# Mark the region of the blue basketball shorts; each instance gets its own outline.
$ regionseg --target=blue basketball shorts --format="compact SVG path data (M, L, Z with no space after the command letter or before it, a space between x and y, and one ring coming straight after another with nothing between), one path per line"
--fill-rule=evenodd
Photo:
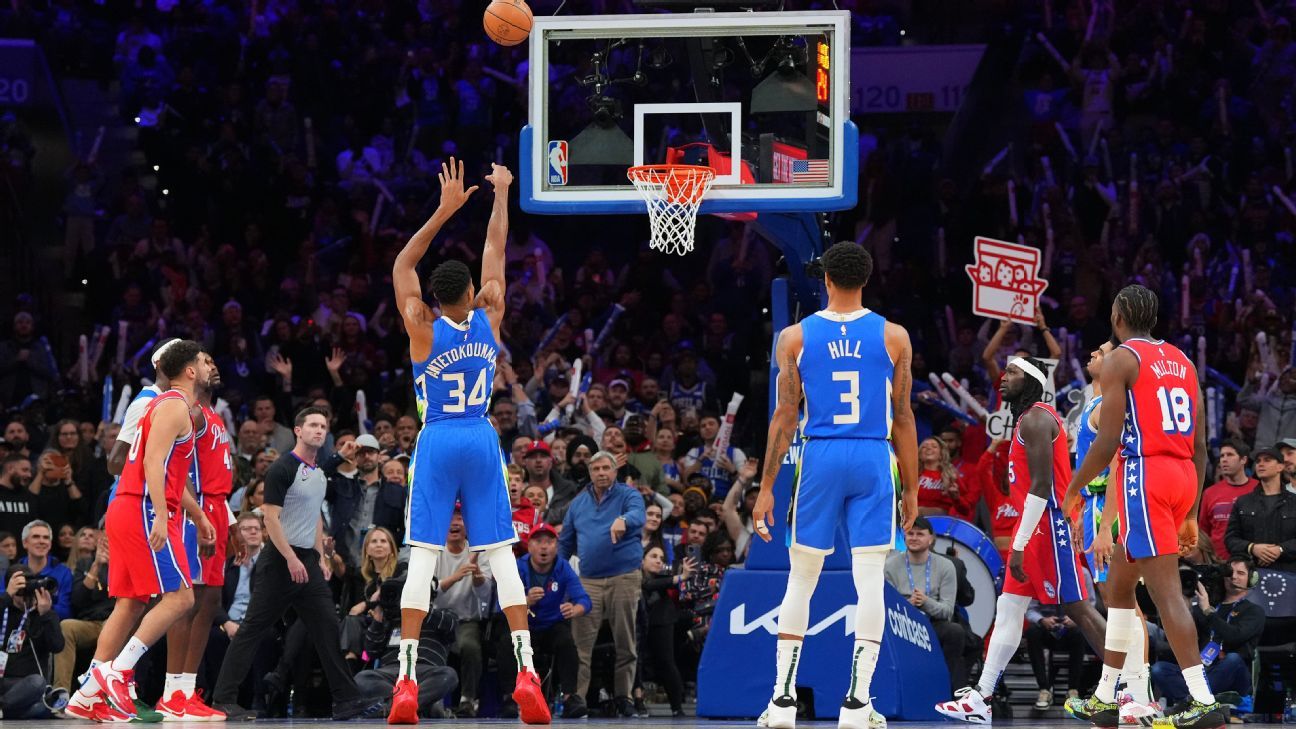
M851 552L862 551L888 550L892 548L896 529L896 501L895 456L888 441L879 439L811 439L805 441L794 481L788 516L788 546L819 554L832 554L837 528L844 527Z
M203 584L202 573L202 561L199 556L199 541L197 527L187 516L183 516L183 538L185 553L187 558L190 580L191 584L198 585Z
M406 514L405 543L439 550L444 547L456 504L460 504L470 550L482 551L519 541L513 526L511 506L507 488L507 473L497 433L488 421L483 419L441 421L425 425L418 435L412 460Z

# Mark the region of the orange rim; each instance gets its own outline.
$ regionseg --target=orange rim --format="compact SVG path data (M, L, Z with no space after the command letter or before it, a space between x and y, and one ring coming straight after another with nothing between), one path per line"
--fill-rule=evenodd
M663 197L671 203L690 204L698 203L704 195L709 183L715 176L715 171L710 167L691 165L665 165L643 165L630 167L627 172L628 178L635 182L663 186Z

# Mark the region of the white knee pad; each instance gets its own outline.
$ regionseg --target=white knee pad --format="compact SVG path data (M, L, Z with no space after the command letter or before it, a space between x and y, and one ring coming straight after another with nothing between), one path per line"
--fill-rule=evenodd
M1137 633L1139 643L1142 644L1143 636L1138 624L1138 617L1134 609L1109 608L1108 613L1104 649L1118 653L1127 653L1132 634Z
M817 584L824 560L824 555L809 552L794 548L789 550L790 568L787 589L781 605L778 620L778 629L780 634L803 636L808 628L810 599Z
M402 609L412 609L427 612L429 608L432 586L434 580L438 555L437 551L424 547L411 545L405 585L402 591L400 604Z
M875 551L852 554L852 575L857 594L857 603L855 621L855 638L880 643L885 628L884 577L885 552Z
M1023 629L1023 622L1031 601L1029 597L1004 593L999 596L996 603L996 617L994 625L994 636L998 637L1002 631L1007 636L1016 635L1016 639L1012 641L1014 652L1019 643Z
M526 604L525 592L518 572L516 559L512 551L512 545L502 545L485 551L483 555L486 559L497 586L499 605L504 608Z

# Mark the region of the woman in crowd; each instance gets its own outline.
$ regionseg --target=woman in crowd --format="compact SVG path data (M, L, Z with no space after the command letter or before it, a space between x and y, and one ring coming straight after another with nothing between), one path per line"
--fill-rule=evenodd
M664 427L659 427L653 439L653 453L661 464L664 478L672 492L682 492L683 488L678 462L675 457L675 453L677 442L677 435L673 429Z
M939 437L928 437L919 446L918 458L921 470L919 481L918 503L920 515L927 516L950 514L959 509L961 492L958 471L953 467L947 446Z
M692 621L687 634L699 653L710 626L715 604L725 574L734 561L734 542L724 530L715 530L707 536L701 547L702 561L687 579L681 580L680 593L680 603L691 612Z
M0 532L0 557L12 564L18 557L18 540L14 534L7 532Z
M662 557L664 564L668 567L674 564L674 553L673 544L664 538L662 529L663 517L663 507L655 503L650 503L645 506L646 518L641 537L641 543L646 553L654 547L660 548L663 553Z
M72 419L62 419L54 427L48 450L60 454L71 467L70 481L78 487L81 492L91 498L86 503L88 507L100 493L110 487L111 482L106 472L101 469L102 462L95 460L92 446L82 440L79 421Z
M665 688L671 707L673 717L683 717L683 688L682 681L674 655L675 633L679 614L670 591L678 590L682 582L690 577L693 566L692 560L683 560L680 573L674 574L666 563L662 546L658 544L650 544L645 550L641 567L643 578L640 609L642 613L640 624L647 626L641 633L638 653L639 665L634 688L636 711L642 716L647 716L643 695L642 682L646 667L651 667L651 677Z
M69 523L65 523L58 527L55 539L55 543L52 550L52 554L65 564L75 565L74 561L70 562L70 557L76 546L76 530L73 524Z
M348 659L358 658L363 650L363 640L368 613L378 602L381 585L401 572L406 566L398 561L398 547L394 535L384 527L374 527L367 532L363 541L361 562L358 571L352 571L349 578L345 579L340 596L340 605L350 607L341 627L342 647Z
M99 539L99 531L89 526L82 528L75 533L73 543L66 561L70 569L75 569L81 560L94 558Z
M244 492L240 509L240 513L251 511L260 513L260 508L264 502L264 478L255 478L248 486Z

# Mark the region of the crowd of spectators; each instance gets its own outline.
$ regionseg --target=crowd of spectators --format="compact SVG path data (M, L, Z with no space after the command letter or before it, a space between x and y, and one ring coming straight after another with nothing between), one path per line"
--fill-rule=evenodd
M107 547L95 541L111 481L105 465L119 428L110 415L122 390L151 380L145 353L165 335L197 339L215 356L224 384L218 405L235 436L238 531L256 560L266 469L294 444L290 418L304 405L326 407L333 432L321 457L328 475L328 549L346 656L361 679L386 669L383 601L400 575L405 471L418 427L402 324L392 307L391 260L436 203L435 170L453 153L475 174L496 159L516 163L516 132L525 119L525 51L484 42L477 7L449 0L232 3L159 1L156 5L14 3L0 11L0 34L40 39L58 75L112 80L123 121L138 127L137 146L121 165L84 156L67 175L61 262L40 284L85 296L82 313L58 320L28 295L16 298L10 333L0 341L0 401L7 418L0 447L0 566L54 579L47 601L10 578L4 606L36 606L28 646L55 659L54 685L71 685L107 613ZM977 419L952 415L925 386L929 374L950 372L989 405L1004 355L1019 349L1060 359L1055 382L1065 393L1090 349L1107 337L1107 301L1124 282L1140 281L1162 294L1160 333L1205 366L1214 481L1202 504L1203 562L1246 557L1245 569L1296 570L1291 481L1296 469L1296 370L1292 362L1296 209L1292 206L1296 57L1289 7L1207 1L1109 3L1073 1L1017 8L1005 20L1025 43L1009 78L1012 151L977 180L947 177L941 161L952 157L925 122L862 118L861 206L833 217L832 232L870 248L878 264L865 304L906 326L914 339L924 512L973 519L1000 542L1011 535L1016 514L1006 497L1004 450ZM551 655L553 692L571 715L605 691L609 711L639 714L654 688L682 711L724 572L744 562L751 540L750 509L766 410L769 280L781 270L777 250L746 224L701 220L696 265L677 265L645 249L642 219L545 219L514 213L508 248L508 315L491 412L512 465L510 486L526 585L547 590L534 605L537 654ZM440 595L424 632L426 683L462 716L502 705L487 679L498 647L489 570L452 548L440 568ZM974 234L1027 241L1044 251L1048 288L1037 327L1000 326L968 316L967 244ZM894 585L935 622L954 676L965 676L977 653L942 566L918 589L922 534L887 569ZM310 652L299 624L262 651L242 699L274 712L308 712ZM856 43L898 43L922 19L881 3L837 1L854 12ZM232 564L202 686L208 685L248 603L250 563ZM445 231L428 258L478 262L488 203L476 198ZM15 170L40 151L8 116L0 140ZM619 526L583 503L589 484L625 505ZM713 447L732 393L747 394L725 452ZM1038 644L1065 651L1056 616L1035 616ZM623 308L601 350L589 351L585 331L601 331L615 304ZM1278 640L1287 615L1270 612L1259 645ZM591 665L604 665L616 681L591 689ZM630 12L630 3L607 1L580 12ZM589 551L579 579L567 573L567 557ZM74 337L83 332L90 342L83 376ZM105 409L100 397L109 374L115 388ZM611 623L608 640L598 640L598 619ZM578 358L590 381L572 380Z

